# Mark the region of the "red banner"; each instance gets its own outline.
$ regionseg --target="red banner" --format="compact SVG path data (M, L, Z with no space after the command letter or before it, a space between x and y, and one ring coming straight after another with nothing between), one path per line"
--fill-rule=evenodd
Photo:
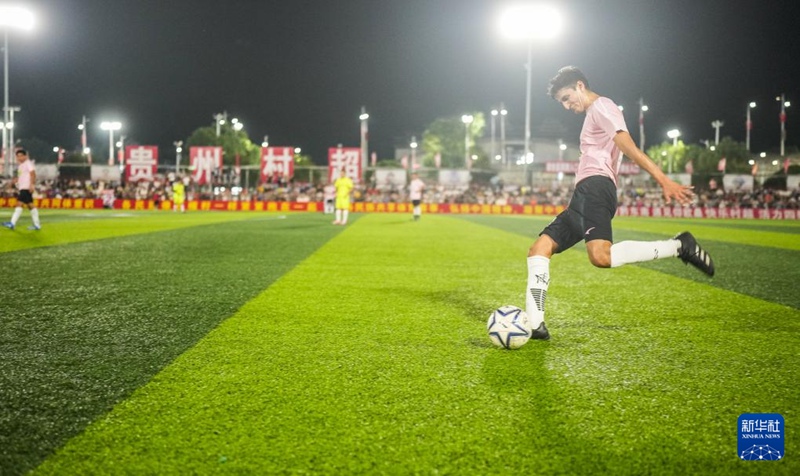
M616 216L629 217L692 218L720 219L800 220L800 210L787 209L739 208L721 208L647 207L619 206ZM497 205L475 204L422 204L422 213L441 214L488 214L511 215L555 215L564 210L564 206L542 205ZM191 211L245 211L316 212L324 210L322 202L270 202L205 200L186 202L186 210ZM35 207L47 209L102 209L104 204L102 199L84 198L34 199ZM351 211L369 213L412 213L412 205L407 203L383 203L357 202L351 205ZM172 201L166 201L115 199L113 203L113 209L130 210L172 210ZM17 198L0 198L0 208L17 206Z
M204 147L190 147L190 163L193 171L192 176L195 183L202 185L210 182L213 173L219 170L222 166L222 147L210 146Z
M263 147L261 161L261 183L272 182L277 182L280 177L292 177L294 173L293 147Z
M361 153L360 148L347 147L338 147L334 148L329 148L329 168L328 181L332 182L339 177L341 169L345 168L345 175L349 177L356 183L360 183L362 174Z
M125 151L125 179L130 182L147 181L153 181L154 177L157 172L158 158L158 146L126 146Z

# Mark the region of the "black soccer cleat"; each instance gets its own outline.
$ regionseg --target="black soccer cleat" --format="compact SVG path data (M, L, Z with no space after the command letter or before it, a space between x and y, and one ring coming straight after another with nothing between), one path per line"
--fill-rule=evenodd
M677 255L684 263L692 265L709 276L714 276L715 272L714 264L711 257L697 242L691 233L687 231L677 235L673 238L680 241L681 245Z
M550 340L550 335L543 321L537 329L532 330L531 335L531 339L546 340Z

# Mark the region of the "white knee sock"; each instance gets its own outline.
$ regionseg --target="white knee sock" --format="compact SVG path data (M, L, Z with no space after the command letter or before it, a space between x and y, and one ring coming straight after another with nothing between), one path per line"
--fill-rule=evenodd
M532 329L536 329L544 320L545 302L550 279L549 270L549 265L550 259L543 256L533 256L527 258L528 274L526 294L526 312L528 315L531 323Z
M673 239L668 240L646 242L638 241L624 241L611 245L611 267L617 267L626 264L649 261L657 259L678 256L678 251L680 247L680 241Z
M341 222L342 212L342 210L340 209L336 209L335 212L335 221L337 222Z
M17 222L21 215L23 210L22 207L16 207L12 215L11 222L15 226Z
M345 224L346 224L348 219L349 211L348 209L343 209L342 212L342 223Z
M40 227L39 213L37 208L32 208L30 211L33 223L36 227Z
M416 216L420 216L421 214L421 206L418 205L418 206L413 207L413 215Z

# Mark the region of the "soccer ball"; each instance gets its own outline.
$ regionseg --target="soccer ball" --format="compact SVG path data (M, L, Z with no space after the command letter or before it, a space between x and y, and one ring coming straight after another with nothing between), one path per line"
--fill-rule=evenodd
M494 345L508 349L516 349L527 343L531 336L531 325L528 316L525 311L518 307L509 305L505 305L495 310L489 317L487 324L488 335L491 341Z

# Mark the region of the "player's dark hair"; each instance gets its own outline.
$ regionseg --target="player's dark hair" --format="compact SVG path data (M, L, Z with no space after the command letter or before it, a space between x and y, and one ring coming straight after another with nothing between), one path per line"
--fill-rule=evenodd
M28 154L27 150L23 149L20 148L15 151L15 155L20 155L20 154L24 155L28 155Z
M548 95L555 99L555 94L564 87L570 87L575 88L578 81L582 82L586 88L589 88L589 84L585 75L577 67L571 66L566 66L558 70L556 75L549 82Z

